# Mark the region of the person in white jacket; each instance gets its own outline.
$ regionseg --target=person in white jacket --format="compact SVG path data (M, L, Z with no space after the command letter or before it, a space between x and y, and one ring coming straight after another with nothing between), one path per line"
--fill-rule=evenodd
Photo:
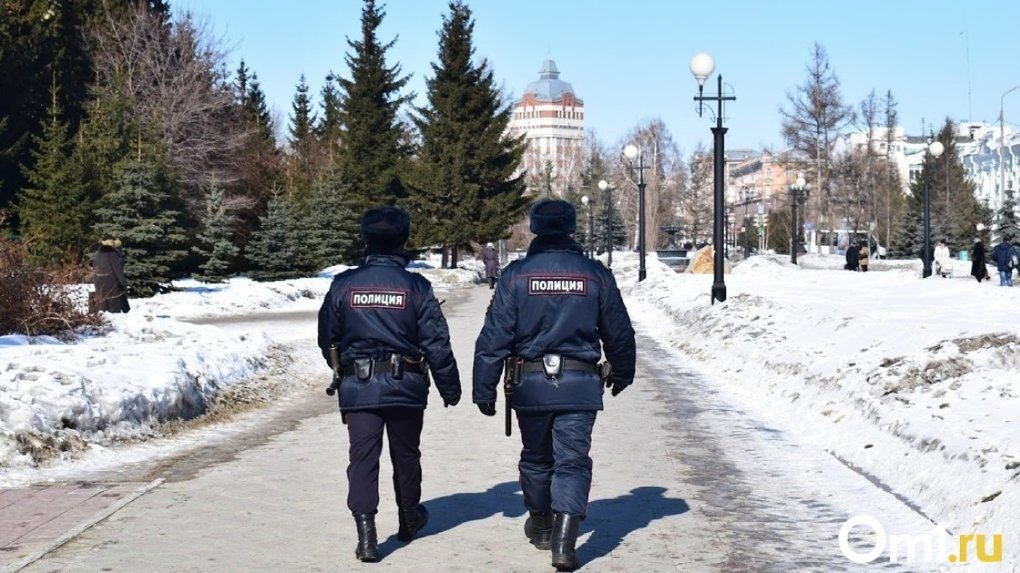
M952 272L951 267L951 258L950 251L944 239L939 241L938 245L934 251L935 273L944 278Z

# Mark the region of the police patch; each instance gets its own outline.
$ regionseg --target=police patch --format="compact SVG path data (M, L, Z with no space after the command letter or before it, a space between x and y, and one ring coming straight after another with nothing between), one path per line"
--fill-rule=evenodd
M587 296L587 278L580 276L533 276L529 277L528 290L529 295L568 295Z
M352 290L350 294L349 305L352 308L371 308L394 309L404 309L406 306L407 291L385 290Z

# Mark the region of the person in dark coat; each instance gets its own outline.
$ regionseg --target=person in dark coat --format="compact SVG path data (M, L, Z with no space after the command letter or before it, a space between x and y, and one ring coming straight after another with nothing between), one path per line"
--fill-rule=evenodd
M94 271L94 284L95 310L115 313L128 312L130 308L127 299L127 281L125 276L123 262L117 251L116 245L120 242L110 237L104 237L96 254L93 261Z
M1012 281L1012 270L1014 266L1014 257L1017 257L1017 251L1010 241L1011 237L1004 234L1000 244L995 247L992 254L992 259L995 263L1000 276L1000 286L1013 286Z
M860 258L860 250L855 241L849 244L846 251L845 258L846 262L845 267L846 270L857 271L859 266Z
M482 260L485 266L486 277L488 278L490 289L494 289L499 263L499 257L493 243L489 242L484 249L482 255Z
M972 262L971 275L974 276L979 283L983 280L990 279L987 269L985 248L982 240L979 236L975 241L971 255Z
M318 314L318 345L329 364L331 346L340 350L338 404L349 433L348 506L354 517L358 535L355 557L367 563L379 560L375 515L379 502L379 463L385 430L394 473L393 482L398 510L398 539L409 543L428 521L428 511L420 503L422 478L420 440L430 384L428 373L430 369L445 406L455 406L461 398L460 378L450 341L448 325L428 279L404 269L411 257L403 248L409 236L410 218L406 212L393 206L368 210L359 223L367 254L362 265L336 275Z
M536 235L524 258L513 262L502 271L475 347L473 374L473 400L484 415L495 415L496 387L500 382L505 359L509 358L517 375L510 406L516 411L523 447L518 465L524 504L529 511L524 534L536 548L551 551L552 565L563 572L579 567L575 547L580 522L586 517L593 463L589 455L596 412L603 409L603 381L615 397L633 382L636 356L635 333L612 272L597 261L585 257L581 246L570 237L576 228L576 211L570 203L560 200L544 200L535 204L530 211L530 231ZM613 370L603 379L597 366L603 350Z

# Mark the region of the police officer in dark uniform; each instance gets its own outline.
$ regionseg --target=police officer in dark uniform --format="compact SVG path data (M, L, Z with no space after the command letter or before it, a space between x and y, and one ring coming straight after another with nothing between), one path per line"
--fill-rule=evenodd
M428 279L405 270L410 257L402 249L409 236L410 220L408 214L397 207L384 207L367 211L361 219L361 232L367 253L363 264L336 276L319 312L318 344L329 363L330 346L339 348L339 407L349 431L348 506L355 519L358 535L356 557L365 563L379 560L375 516L379 502L378 477L384 427L394 472L393 482L399 513L398 539L409 543L428 520L428 511L420 504L422 475L419 444L429 389L428 369L432 374L445 406L456 405L462 395L459 374L450 343L448 326Z
M534 204L530 214L530 231L536 235L525 257L509 265L500 277L475 348L473 375L473 400L484 415L495 415L496 389L506 357L517 373L511 401L518 420L523 446L519 466L524 503L530 513L524 532L534 546L552 552L552 565L562 572L578 568L575 546L580 522L585 518L592 475L592 461L589 454L596 413L603 408L603 381L614 397L634 381L636 348L634 330L612 273L600 263L584 257L583 250L570 236L576 229L576 211L569 202L548 199ZM601 379L597 365L604 349L613 371Z

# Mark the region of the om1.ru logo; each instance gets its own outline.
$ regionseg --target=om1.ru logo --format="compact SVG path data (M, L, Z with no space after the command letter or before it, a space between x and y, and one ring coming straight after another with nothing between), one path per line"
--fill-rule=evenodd
M864 564L873 561L883 554L888 546L889 560L892 564L901 561L909 562L950 563L968 563L974 558L981 563L1002 562L1002 534L987 535L983 534L962 534L954 537L947 533L946 528L939 526L934 527L931 533L916 535L888 535L881 523L871 516L859 515L848 519L840 529L838 537L839 546L844 556L852 562ZM858 526L871 529L874 536L874 545L866 551L851 547L849 541L851 530Z

